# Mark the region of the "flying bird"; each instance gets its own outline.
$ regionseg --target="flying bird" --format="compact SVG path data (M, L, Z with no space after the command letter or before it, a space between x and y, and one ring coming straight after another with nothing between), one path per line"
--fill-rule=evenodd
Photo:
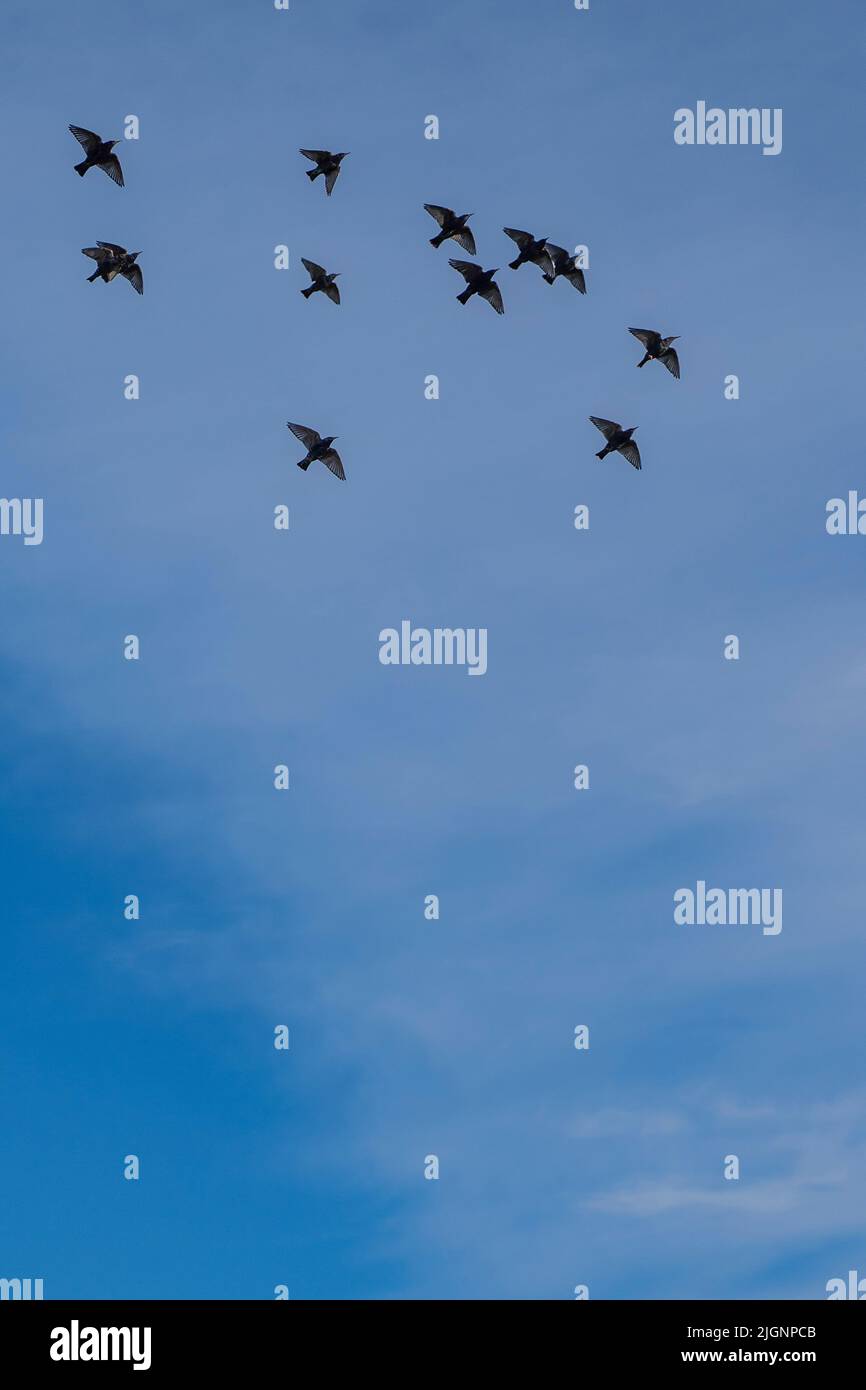
M83 148L86 156L84 160L72 167L82 178L90 167L102 168L115 183L122 187L124 186L124 179L119 159L112 153L114 146L120 142L116 140L104 141L94 132L70 124L68 128Z
M642 466L640 455L637 444L633 441L632 437L637 427L625 429L617 423L598 417L589 417L590 421L600 430L605 437L607 442L603 449L596 454L597 458L602 459L615 450L621 453L635 469L640 470Z
M338 453L332 446L336 436L322 437L316 430L289 422L288 427L307 449L306 457L296 464L305 472L312 462L319 460L340 480L345 480L346 477L341 459Z
M485 271L478 265L460 260L450 259L449 264L463 276L467 283L467 288L456 296L461 304L466 304L473 295L478 294L483 298L500 314L504 314L504 306L500 289L493 279L498 268Z
M545 245L552 263L553 273L544 273L544 278L547 283L552 284L559 278L565 278L582 294L586 294L585 277L583 271L577 264L577 257L571 255L563 248L549 242Z
M349 152L335 153L319 150L309 150L301 149L300 153L315 164L315 168L306 171L308 178L313 182L322 174L325 179L326 195L331 195L341 168L341 162Z
M317 291L323 292L331 301L338 305L341 303L339 287L336 286L335 281L339 276L340 272L330 274L321 266L302 257L302 262L311 277L311 284L300 291L304 297L308 298Z
M545 238L537 239L527 232L505 227L503 231L518 245L519 253L516 259L508 264L511 269L516 270L526 263L537 264L545 274L554 274L554 264L548 251Z
M476 245L472 231L466 225L472 214L456 215L451 209L424 203L425 210L434 218L441 228L440 232L429 241L436 249L451 237L470 255L477 255Z
M97 269L87 279L90 284L100 277L107 284L119 274L127 279L139 294L143 294L143 280L141 268L135 263L140 252L127 252L123 247L109 243L98 242L96 247L81 249L83 254L97 261Z
M646 350L643 359L636 365L641 369L648 361L655 360L662 362L667 369L676 379L680 379L680 368L677 353L670 345L681 335L675 335L663 338L656 331L633 328L629 328L629 332L643 343Z

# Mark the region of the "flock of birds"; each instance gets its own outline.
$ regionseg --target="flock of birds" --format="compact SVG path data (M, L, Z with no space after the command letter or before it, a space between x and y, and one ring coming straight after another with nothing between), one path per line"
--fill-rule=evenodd
M525 230L506 227L502 230L518 247L518 255L507 264L513 272L530 263L538 267L549 286L562 278L582 294L586 294L585 276L576 256L545 238L537 238ZM116 244L99 241L95 247L83 248L82 254L97 262L97 269L87 277L89 284L100 278L106 284L120 275L143 295L143 275L137 259L141 252L131 252ZM105 140L88 129L72 125L68 128L82 146L86 157L73 168L82 177L92 168L101 168L120 188L124 186L123 170L114 149L119 140ZM499 268L487 270L473 261L450 259L449 264L463 277L467 287L456 296L463 306L475 295L485 300L500 315L505 313L501 290L494 278ZM314 461L322 462L340 481L346 477L340 454L332 447L337 436L324 436L310 427L288 421L288 428L307 450L297 466L305 472ZM477 256L475 238L468 224L472 213L458 214L442 205L424 204L425 211L437 222L439 230L429 243L437 249L451 239L472 257ZM595 457L602 459L617 451L637 470L642 467L639 449L633 437L637 427L624 428L617 422L590 415L589 419L607 441ZM629 328L629 332L645 347L639 369L652 361L660 362L676 380L681 377L678 354L672 346L678 335L664 337L656 330ZM312 182L323 177L327 197L331 196L348 153L301 149L299 153L314 165L305 172ZM318 291L340 306L339 273L331 273L317 263L301 257L311 283L300 292L307 300Z

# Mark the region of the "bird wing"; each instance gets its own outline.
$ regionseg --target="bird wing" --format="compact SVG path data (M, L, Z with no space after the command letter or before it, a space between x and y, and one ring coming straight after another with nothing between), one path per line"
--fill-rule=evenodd
M324 292L331 301L338 305L341 303L339 286L338 288L335 283L330 283L325 286Z
M291 422L287 422L287 426L292 432L305 446L309 450L321 441L321 435L316 430L297 424Z
M133 265L122 271L122 275L129 281L138 294L143 294L143 278L141 268L136 264Z
M305 267L313 280L323 277L326 273L323 267L314 262L302 257L302 263Z
M458 243L465 251L474 256L478 253L473 233L470 229L465 228L456 234L455 239Z
M119 159L112 153L100 166L118 186L124 187L124 179Z
M299 152L308 159L318 164L324 160L330 158L330 152L322 150L311 150L301 149Z
M600 417L588 417L593 424L599 429L608 441L620 428L620 424Z
M99 136L93 132L70 124L68 128L78 141L88 155L102 143Z
M424 208L436 221L440 227L443 227L446 221L454 216L452 210L440 206L425 203Z
M642 466L639 450L637 444L632 440L621 446L618 450L636 470L640 470Z
M561 272L567 280L582 294L586 294L586 290L585 277L583 271L577 267L573 267L572 269Z
M340 168L338 167L328 173L325 178L326 192L328 196L330 196L340 172Z
M82 253L100 263L114 258L112 252L101 246L89 248L82 248Z
M501 293L500 288L495 282L491 282L479 291L480 296L486 300L496 311L499 314L504 314L504 306Z
M454 259L449 259L449 264L463 276L467 283L472 283L481 273L481 268L477 265L470 262Z
M633 328L629 328L629 332L645 345L645 347L658 347L660 340L659 334L656 331Z
M669 347L667 350L660 354L659 359L676 379L680 379L680 369L678 357L676 351Z
M345 480L346 477L342 462L338 453L335 449L331 448L321 456L321 460L330 471L340 480Z
M98 241L97 246L107 251L114 256L122 256L126 254L126 249L118 245L104 242Z
M550 274L555 274L555 266L553 260L545 246L534 258L534 263L540 267L543 273Z
M554 268L558 269L561 264L570 259L569 253L565 249L555 244L548 241L546 245L547 250L554 264Z
M518 246L522 250L534 240L533 236L527 232L506 227L502 229Z

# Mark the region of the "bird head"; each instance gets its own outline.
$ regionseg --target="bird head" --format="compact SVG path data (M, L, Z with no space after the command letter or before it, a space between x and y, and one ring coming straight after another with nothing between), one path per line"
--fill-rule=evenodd
M460 220L464 222L468 221L474 214L466 213L467 214L462 214Z
M333 156L336 161L341 161L351 152L341 152L337 153Z
M326 437L322 442L326 445L330 446L338 437L334 436Z
M115 139L105 142L108 149L112 149L121 142Z
M140 251L135 251L127 253L130 260L135 261L141 253Z
M499 268L495 268L493 269L488 271L487 274L491 277L497 273Z
M663 345L667 347L674 341L678 340L681 335L673 335L662 339Z

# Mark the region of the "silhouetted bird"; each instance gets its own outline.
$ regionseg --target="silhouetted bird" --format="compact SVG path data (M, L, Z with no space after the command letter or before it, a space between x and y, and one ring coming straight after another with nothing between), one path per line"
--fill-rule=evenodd
M334 282L340 273L328 274L323 267L302 257L302 262L310 275L312 282L309 287L302 289L301 292L305 298L309 298L312 294L318 291L322 292L338 306L341 302L339 289Z
M601 460L614 451L619 451L632 465L636 469L641 470L641 459L637 444L633 441L632 436L637 427L624 429L618 423L597 417L589 417L590 421L600 430L607 440L605 447L595 455Z
M504 306L500 289L493 279L498 268L486 271L476 264L450 258L449 264L463 276L467 283L467 288L456 296L461 304L466 304L473 295L477 294L484 298L500 314L504 314Z
M451 237L468 253L475 256L477 252L473 232L465 225L473 214L456 215L452 210L435 205L424 204L424 208L439 224L441 231L434 237L430 239L430 244L436 249Z
M82 178L90 167L102 168L115 183L122 187L125 185L119 158L112 153L114 146L118 144L119 140L102 141L98 135L88 130L70 124L69 129L85 150L86 158L81 162L73 166L76 171Z
M505 227L504 231L519 246L519 256L508 265L511 269L516 270L525 263L532 263L538 265L545 274L554 274L554 264L548 251L545 238L537 239L527 232Z
M330 196L340 171L341 163L349 152L333 153L327 151L307 150L301 149L300 153L315 164L315 169L305 171L308 178L313 181L322 174L325 179L326 194Z
M81 253L99 262L97 270L86 279L91 283L100 278L107 284L119 274L128 280L139 294L143 294L143 280L141 268L135 263L140 251L128 252L123 248L115 244L98 242L96 248L83 248Z
M678 357L676 351L669 346L678 339L679 335L662 338L657 331L629 328L629 332L643 343L646 350L644 358L636 365L640 368L653 359L663 363L668 370L676 379L680 379L680 370Z
M551 285L557 278L566 278L581 294L586 294L586 285L583 271L577 264L577 258L571 255L563 248L549 242L545 245L553 265L553 273L544 273L544 280Z
M288 422L288 427L299 440L304 444L308 451L304 459L298 462L298 467L305 471L313 461L321 461L339 480L345 480L346 475L339 454L331 447L336 437L322 437L316 430Z

